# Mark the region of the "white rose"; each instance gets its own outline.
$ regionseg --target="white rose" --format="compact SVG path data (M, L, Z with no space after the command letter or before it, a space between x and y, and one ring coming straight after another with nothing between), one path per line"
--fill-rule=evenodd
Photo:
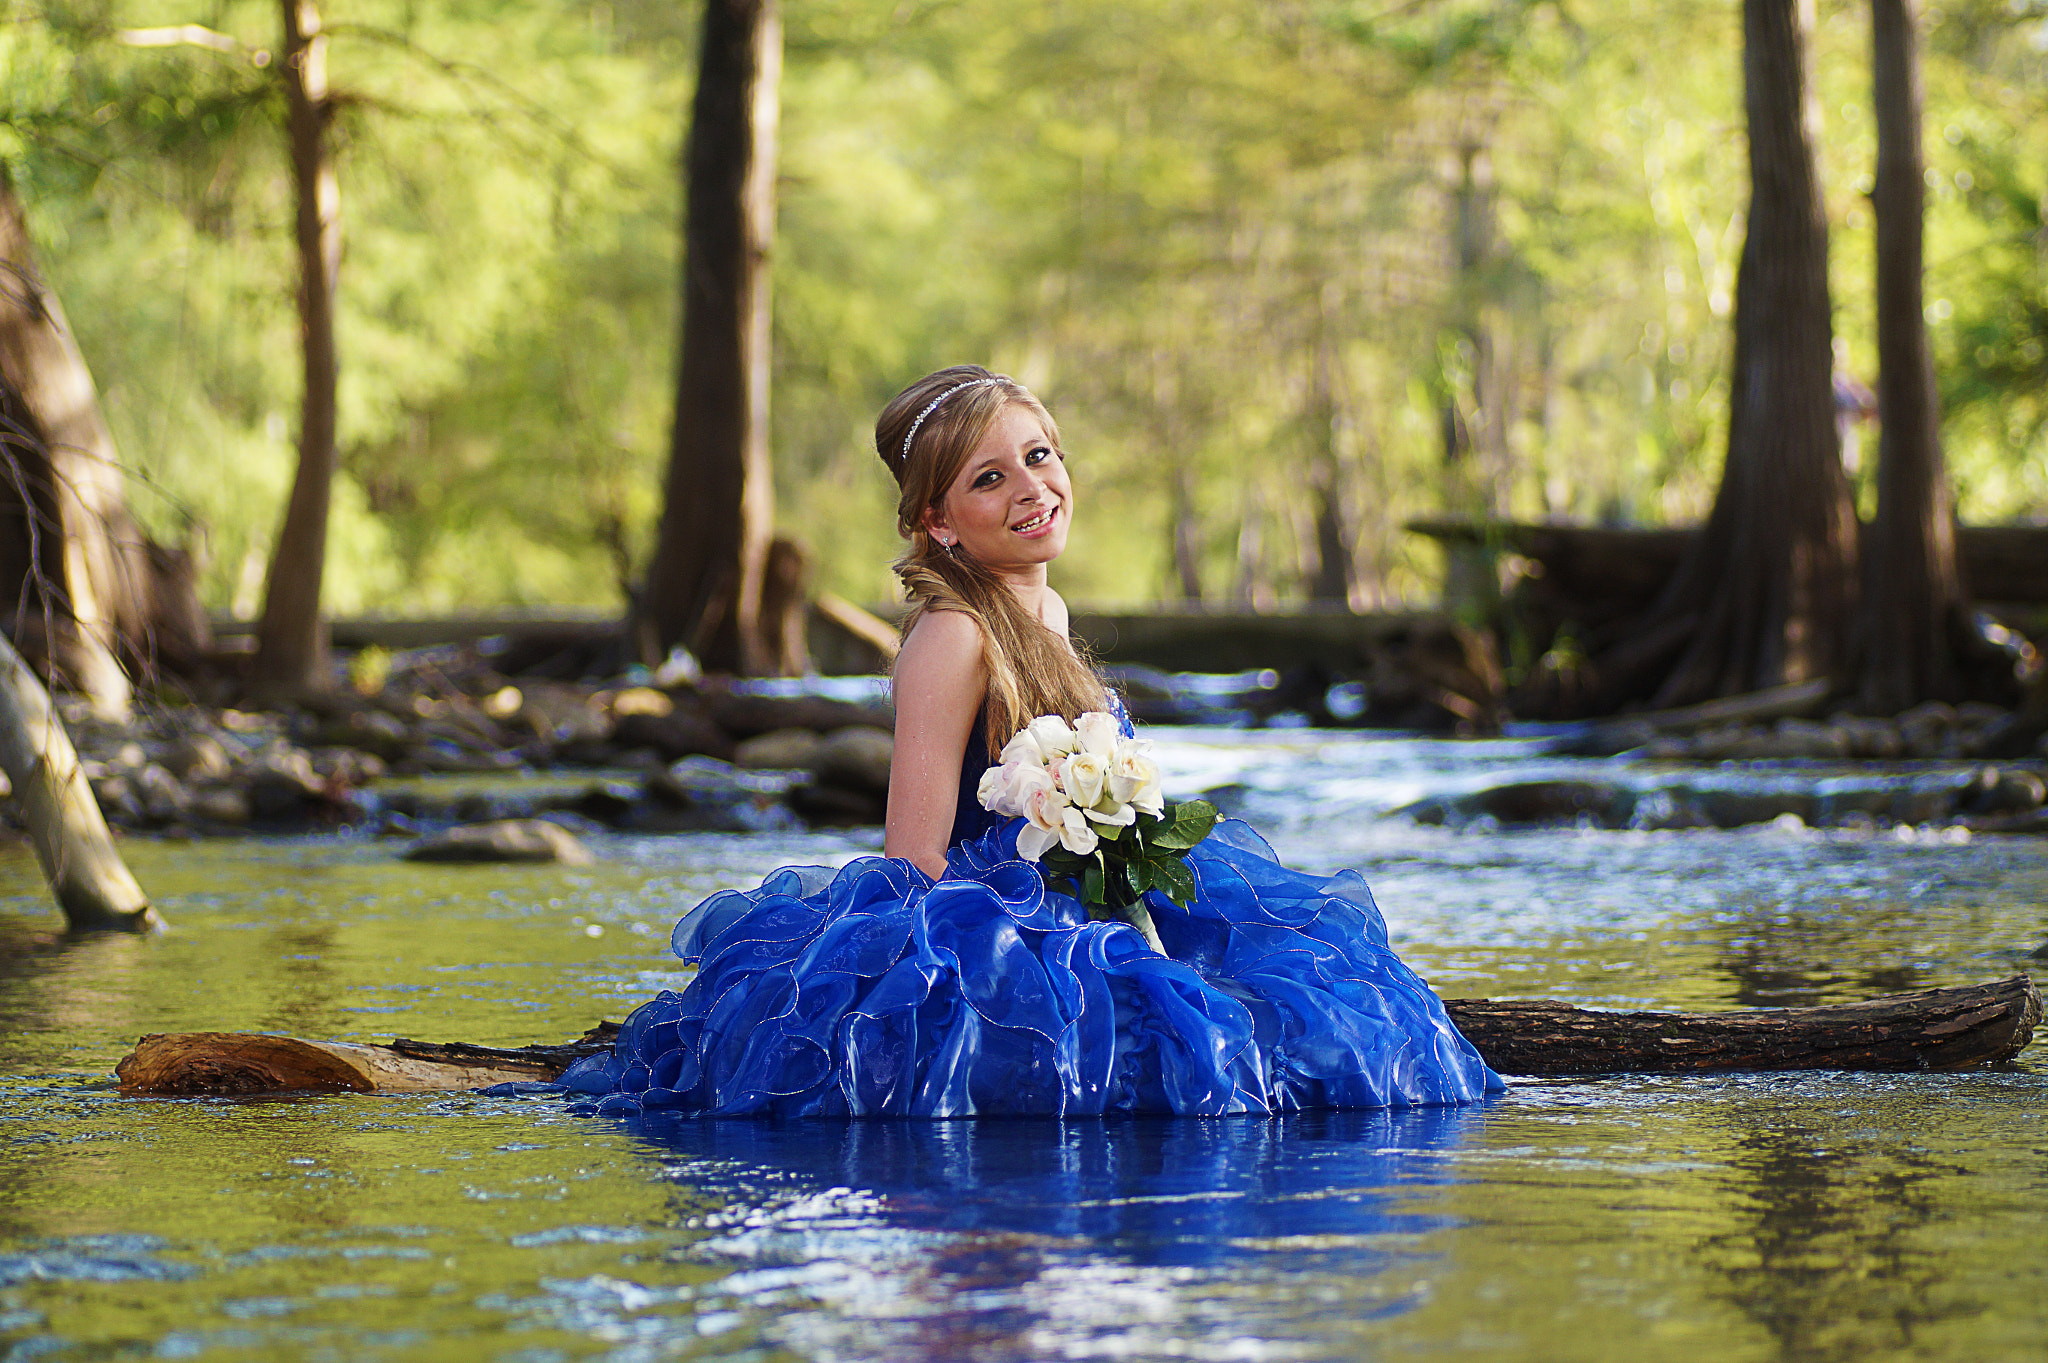
M1004 765L1026 761L1043 766L1046 760L1046 755L1028 728L1018 732L1001 751L998 761Z
M1095 805L1102 799L1105 781L1108 775L1108 764L1102 756L1083 750L1064 759L1059 778L1061 786L1074 804L1084 807Z
M1150 744L1143 740L1128 740L1120 745L1109 766L1107 785L1110 795L1120 803L1127 803L1156 818L1162 816L1163 804L1158 767L1148 754Z
M1034 760L1006 763L992 767L983 775L977 789L977 798L983 807L1000 814L1015 816L1022 813L1021 795L1034 781L1043 784L1049 779L1045 769Z
M1070 803L1042 770L1035 773L1027 765L1017 768L1015 787L1018 812L1028 822L1019 833L1017 843L1020 856L1033 860L1041 858L1054 843L1063 841L1064 813L1071 808Z
M1112 715L1098 711L1085 713L1075 719L1074 728L1080 750L1106 760L1113 756L1121 733L1121 727Z
M1059 831L1059 841L1070 852L1084 856L1091 854L1097 849L1099 838L1079 809L1069 805L1061 811L1061 827Z
M977 788L977 800L982 807L996 813L1011 816L1017 813L1011 791L1011 769L1006 766L991 766L982 776Z
M1134 825L1138 810L1137 806L1128 803L1120 804L1106 798L1099 804L1084 811L1088 819L1098 824L1110 827L1122 827Z
M1050 715L1034 719L1026 729L1048 760L1071 752L1076 748L1077 739L1073 730L1062 716Z

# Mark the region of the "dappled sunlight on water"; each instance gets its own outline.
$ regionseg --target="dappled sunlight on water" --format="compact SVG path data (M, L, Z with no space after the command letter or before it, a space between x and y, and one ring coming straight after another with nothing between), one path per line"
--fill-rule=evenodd
M705 893L791 861L837 863L877 848L876 834L594 839L597 866L448 868L398 862L394 844L346 838L125 845L175 929L159 939L62 940L25 850L0 855L0 1357L1063 1359L1346 1359L1416 1352L1494 1360L2038 1358L2048 1318L2048 1083L2035 1064L1962 1075L1795 1075L1521 1082L1483 1108L1413 1113L1306 1114L1281 1120L892 1123L655 1122L632 1126L566 1116L557 1100L456 1096L126 1100L105 1081L141 1032L213 1029L517 1043L566 1037L683 978L665 943L673 918ZM1537 764L1515 745L1389 744L1319 734L1180 735L1167 762L1224 787L1296 863L1365 870L1402 949L1444 993L1699 1009L1828 1001L2013 974L2048 936L2048 841L1981 837L1969 844L1767 827L1732 833L1462 833L1380 819L1330 788L1434 787Z

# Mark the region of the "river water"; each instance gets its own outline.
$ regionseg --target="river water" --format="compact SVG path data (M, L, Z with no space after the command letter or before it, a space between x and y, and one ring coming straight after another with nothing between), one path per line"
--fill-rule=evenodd
M506 1044L567 1037L682 977L664 944L672 918L704 894L790 861L834 863L876 848L873 834L594 838L595 867L429 867L397 861L397 845L350 837L127 844L131 864L176 927L161 938L63 941L25 849L0 853L0 1358L940 1360L1137 1359L2034 1360L2048 1353L2048 1085L2039 1044L2009 1069L1954 1075L1811 1075L1525 1081L1478 1109L1213 1121L818 1123L684 1120L634 1126L566 1115L558 1101L461 1095L191 1100L121 1098L108 1076L139 1033L217 1028L371 1040L397 1035ZM2048 937L2048 839L1809 830L1789 823L1733 832L1451 831L1380 816L1410 798L1518 776L1611 770L1542 758L1538 747L1268 731L1163 731L1162 764L1254 820L1291 861L1366 871L1401 950L1442 993L1695 1009L1824 1002L2014 974Z

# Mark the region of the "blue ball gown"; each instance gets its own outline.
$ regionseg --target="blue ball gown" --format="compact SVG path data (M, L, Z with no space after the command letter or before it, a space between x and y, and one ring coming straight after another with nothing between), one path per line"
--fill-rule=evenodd
M1187 857L1200 893L1188 909L1153 891L1145 900L1167 955L1157 955L1128 923L1092 921L1077 900L1048 888L1036 863L1017 859L1019 820L981 810L974 793L989 763L979 725L967 748L945 879L934 879L907 860L867 856L839 868L779 868L756 889L716 893L677 923L671 945L698 973L681 992L664 991L627 1017L612 1053L579 1060L561 1080L607 1115L660 1110L713 1115L969 1117L974 1115L1265 1114L1317 1108L1399 1108L1469 1103L1503 1087L1422 980L1396 957L1367 885L1354 870L1325 878L1288 869L1244 822L1224 819Z

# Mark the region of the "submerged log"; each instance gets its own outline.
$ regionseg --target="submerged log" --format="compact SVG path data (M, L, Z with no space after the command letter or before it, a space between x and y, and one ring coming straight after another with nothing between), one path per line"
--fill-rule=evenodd
M1747 1010L1716 1014L1592 1011L1546 1001L1445 1000L1452 1019L1493 1067L1505 1073L1534 1075L1796 1070L1805 1069L1873 1071L1955 1070L2010 1059L2026 1046L2042 1016L2042 998L2026 975L1987 984L1892 995L1851 1004L1794 1009Z
M1707 1014L1600 1012L1547 1001L1445 1000L1450 1016L1496 1070L1521 1075L1664 1073L1814 1069L1865 1071L1956 1070L2010 1059L2026 1046L2042 1016L2042 1000L2027 975L1988 984L1893 995L1849 1005ZM513 1048L396 1039L390 1046L319 1042L256 1034L204 1033L145 1036L117 1068L122 1093L165 1095L230 1094L301 1091L414 1092L464 1090L517 1081L552 1081L577 1058L611 1049L619 1024L605 1022L571 1042Z

